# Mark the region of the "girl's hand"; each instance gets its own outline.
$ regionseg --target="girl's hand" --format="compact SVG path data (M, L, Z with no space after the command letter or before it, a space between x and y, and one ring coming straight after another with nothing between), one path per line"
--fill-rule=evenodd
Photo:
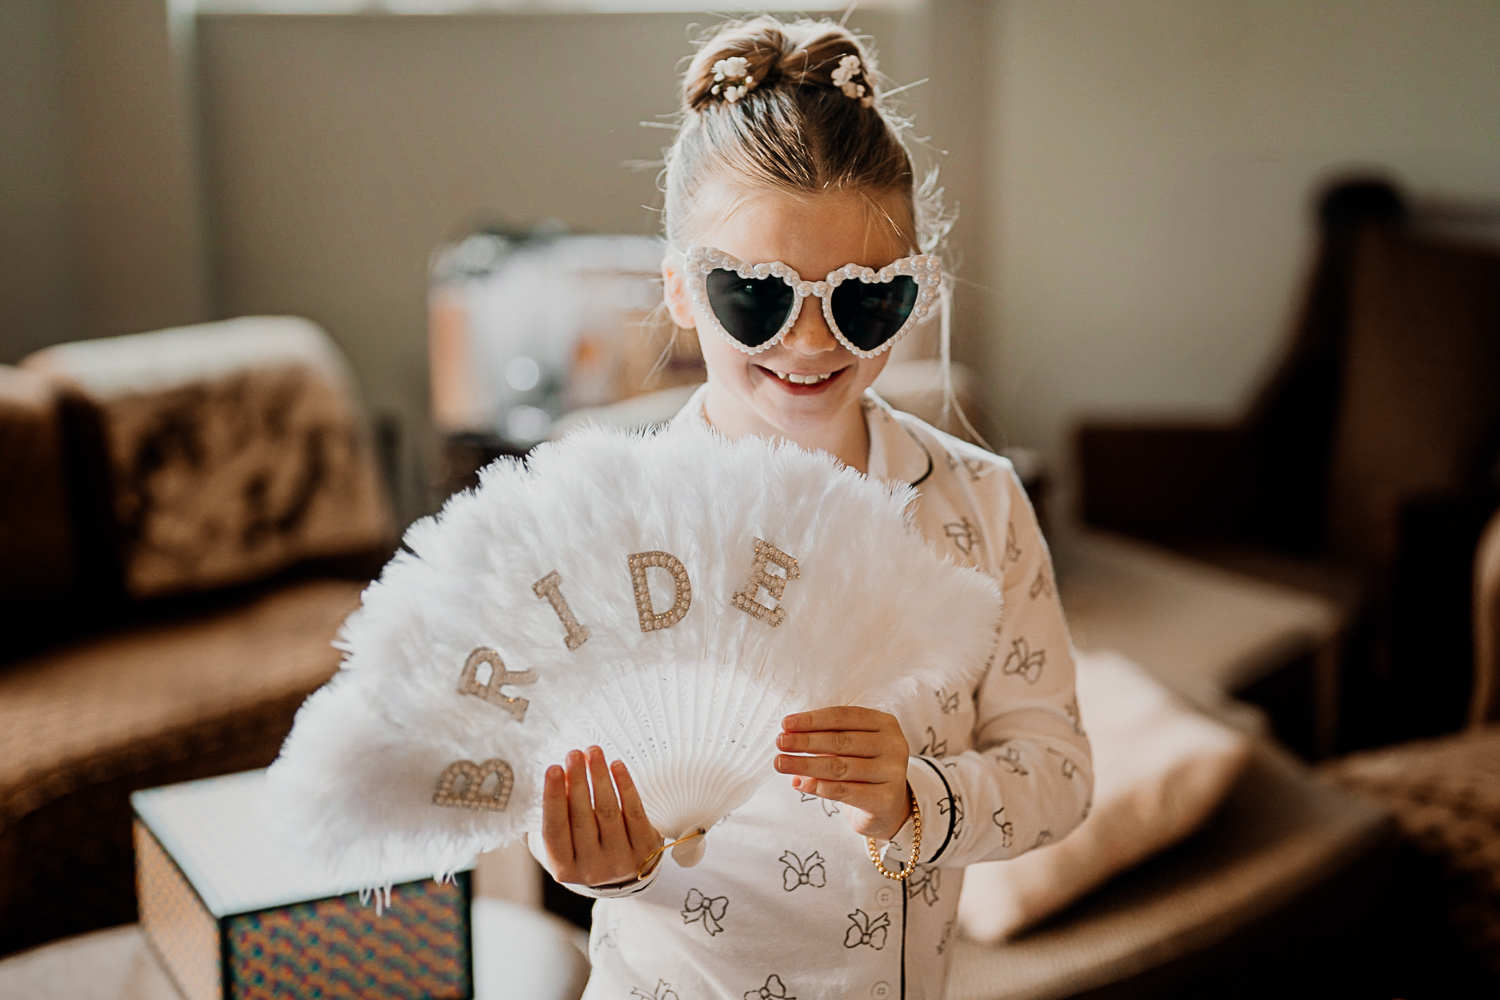
M783 720L783 731L777 738L777 749L791 753L818 755L807 757L777 755L775 769L794 776L792 786L800 791L850 805L850 823L858 835L888 840L900 830L910 814L910 799L906 777L910 748L894 715L856 706L839 706L790 715Z
M546 868L557 881L598 887L635 880L641 864L663 841L650 823L626 766L619 760L607 769L603 751L596 745L585 754L576 750L568 752L565 767L549 766L544 780L542 836L547 858ZM590 799L590 777L593 791Z

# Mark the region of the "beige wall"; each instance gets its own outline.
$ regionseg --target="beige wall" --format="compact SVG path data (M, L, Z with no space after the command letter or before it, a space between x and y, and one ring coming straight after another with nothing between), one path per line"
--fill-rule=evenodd
M175 12L172 0L66 0L69 17L68 77L74 159L76 257L80 278L80 311L84 336L110 336L206 320L213 313L192 101L191 15Z
M991 133L992 279L1002 296L987 370L1013 439L1059 451L1075 413L1126 408L1230 411L1245 399L1277 353L1308 248L1307 197L1319 179L1348 166L1384 165L1419 194L1500 200L1500 4L1490 0L1093 0L1014 0L1001 7L992 39L998 62Z
M56 0L5 0L0 3L0 363L12 363L30 350L71 337L76 327L74 300L76 281L71 242L72 220L64 62L66 47L65 10Z
M930 82L914 91L915 133L928 141L918 146L939 169L947 207L954 217L948 256L955 266L956 278L953 334L955 358L975 364L985 357L986 343L997 318L995 297L986 287L993 265L989 218L993 210L988 176L993 166L987 136L994 120L993 78L996 71L991 40L995 35L998 6L991 0L930 0L924 18L913 17L926 31L921 64L908 79L928 78ZM975 417L983 426L991 423L978 413Z
M202 320L212 315L191 99L191 17L169 15L169 0L3 0L0 4L0 362L13 362L32 350L64 340L119 334Z

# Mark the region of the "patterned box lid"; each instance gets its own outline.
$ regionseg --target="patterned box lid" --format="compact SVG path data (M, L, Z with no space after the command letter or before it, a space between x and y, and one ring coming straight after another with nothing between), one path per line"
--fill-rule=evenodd
M267 805L264 769L148 789L131 794L133 809L180 868L214 916L218 918L348 893L366 887L332 878L329 872L277 833ZM429 878L432 871L409 867L387 873L392 885Z

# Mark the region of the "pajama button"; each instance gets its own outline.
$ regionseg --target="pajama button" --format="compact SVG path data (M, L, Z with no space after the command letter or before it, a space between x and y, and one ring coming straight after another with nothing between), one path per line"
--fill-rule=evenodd
M886 1000L891 994L891 986L885 981L879 981L872 986L871 991L871 997L875 1000Z
M894 900L895 895L894 891L891 887L887 886L879 889L875 895L875 900L878 905L885 906L891 905Z

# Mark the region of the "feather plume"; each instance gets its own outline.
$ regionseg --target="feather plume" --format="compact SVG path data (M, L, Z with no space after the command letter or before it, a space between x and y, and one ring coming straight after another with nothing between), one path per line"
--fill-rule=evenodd
M400 552L344 624L341 672L304 705L269 779L284 826L353 881L378 884L382 871L419 861L440 875L540 825L541 777L568 749L597 744L630 767L652 822L669 840L708 827L744 801L773 773L774 738L786 713L837 704L894 707L918 686L972 686L989 661L1000 613L999 589L986 575L952 565L923 541L905 516L915 497L844 468L825 454L753 437L729 441L709 428L675 425L655 434L588 428L538 448L526 463L503 459L484 471L477 489L456 496L434 517L414 523ZM677 558L691 581L687 611L671 626L643 632L629 555L662 550ZM455 761L507 760L515 785L503 810L454 808L433 802L437 778ZM458 693L469 654L479 648L494 650L507 672L533 671L534 678L499 689L527 701L525 715L483 697ZM758 538L797 561L778 598L751 585ZM565 626L534 585L558 574L558 591L589 638L570 650ZM671 608L677 595L670 573L646 569L652 611ZM735 605L737 591L785 615L778 626Z

